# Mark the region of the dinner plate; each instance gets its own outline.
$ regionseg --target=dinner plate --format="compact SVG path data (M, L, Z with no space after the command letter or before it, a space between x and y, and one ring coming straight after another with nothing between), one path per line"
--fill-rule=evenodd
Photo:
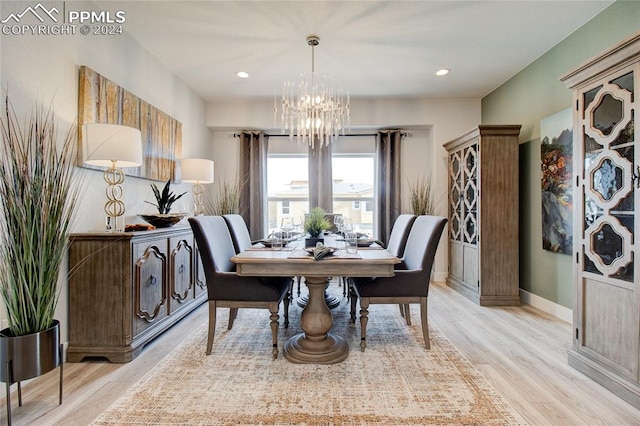
M376 240L368 239L358 239L358 247L368 247L372 245L375 241Z
M272 245L272 240L270 239L266 239L262 240L256 241L264 245L265 247L270 248ZM294 238L292 238L283 240L284 245L291 243L290 242L296 241L296 239Z

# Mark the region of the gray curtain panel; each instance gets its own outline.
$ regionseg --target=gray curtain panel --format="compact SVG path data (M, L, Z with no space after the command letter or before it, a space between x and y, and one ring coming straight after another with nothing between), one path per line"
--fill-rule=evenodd
M403 132L399 130L390 130L388 131L379 131L376 137L376 170L377 190L376 192L379 215L378 226L378 235L382 241L387 242L394 222L401 212L401 141L403 136Z
M332 144L322 146L316 141L314 149L309 146L308 151L309 194L309 208L321 207L327 212L333 212L332 169Z
M268 135L263 132L247 132L240 132L240 155L239 159L240 195L240 213L246 222L252 239L259 239L265 237L266 224L265 203L267 193L266 186L267 179L266 174L267 163Z

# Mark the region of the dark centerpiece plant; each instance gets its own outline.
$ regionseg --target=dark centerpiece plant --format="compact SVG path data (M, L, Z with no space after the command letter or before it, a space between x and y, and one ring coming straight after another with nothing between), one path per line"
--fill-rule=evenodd
M151 185L157 204L148 201L144 201L147 203L155 206L158 210L159 214L169 214L173 203L179 199L187 193L185 192L179 195L175 195L174 193L170 191L170 180L168 180L164 187L162 192L160 192L157 186L153 183Z
M323 242L324 240L321 236L323 232L331 228L331 224L327 219L325 210L319 207L315 207L310 211L309 215L305 218L304 227L305 232L309 234L309 236L305 241L305 247L314 246L319 242Z
M154 183L150 184L156 199L156 204L145 200L145 202L154 206L158 209L158 214L139 214L139 216L152 225L156 227L169 227L174 225L185 217L187 213L170 213L173 203L186 194L186 192L177 195L170 191L170 180L168 180L161 192Z
M0 119L1 156L0 173L0 290L7 315L8 327L0 331L0 379L6 383L14 383L46 373L62 363L59 339L59 322L54 317L62 281L60 275L62 262L66 255L68 234L79 203L81 186L79 169L75 167L77 125L73 122L66 132L59 132L55 121L53 108L36 104L29 118L21 123L8 97L5 93ZM8 378L5 366L10 360L11 368Z

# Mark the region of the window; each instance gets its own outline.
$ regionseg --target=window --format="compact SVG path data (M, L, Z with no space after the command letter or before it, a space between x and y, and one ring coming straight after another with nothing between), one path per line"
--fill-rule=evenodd
M308 165L306 156L287 155L268 155L267 162L267 200L268 234L280 228L280 224L283 216L292 216L300 218L309 211L308 204L309 200L308 183Z
M268 234L280 228L283 216L293 217L295 223L300 223L302 216L309 211L308 170L307 152L305 146L299 146L285 137L273 134L269 139L269 143L267 159L267 206Z
M369 234L374 238L374 224L376 220L376 214L374 210L375 168L375 138L371 136L354 136L341 138L333 145L332 169L333 177L333 212L341 214L351 219L356 230Z
M341 214L352 219L354 226L358 231L370 234L374 238L373 231L377 213L374 209L374 197L375 161L374 156L375 138L371 136L340 137L333 145L332 171L333 175L333 213ZM297 145L286 137L271 136L269 140L269 150L267 160L267 199L268 233L280 228L283 216L293 217L295 223L301 223L304 214L309 212L309 185L307 147Z

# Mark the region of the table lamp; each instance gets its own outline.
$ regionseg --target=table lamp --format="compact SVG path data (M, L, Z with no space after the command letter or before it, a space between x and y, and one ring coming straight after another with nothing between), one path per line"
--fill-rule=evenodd
M214 183L214 162L211 160L195 158L190 158L181 160L181 164L182 182L194 183L192 189L195 209L194 214L198 215L202 214L204 209L203 204L203 197L204 189L202 184Z
M120 167L138 167L143 163L141 133L139 129L121 125L97 123L88 123L83 126L83 145L84 163L93 166L107 167L104 173L104 179L107 184L106 192L107 200L105 207L107 231L123 231L124 223L118 225L118 219L125 214L125 206L122 200L124 192L121 185L124 181L124 174Z

